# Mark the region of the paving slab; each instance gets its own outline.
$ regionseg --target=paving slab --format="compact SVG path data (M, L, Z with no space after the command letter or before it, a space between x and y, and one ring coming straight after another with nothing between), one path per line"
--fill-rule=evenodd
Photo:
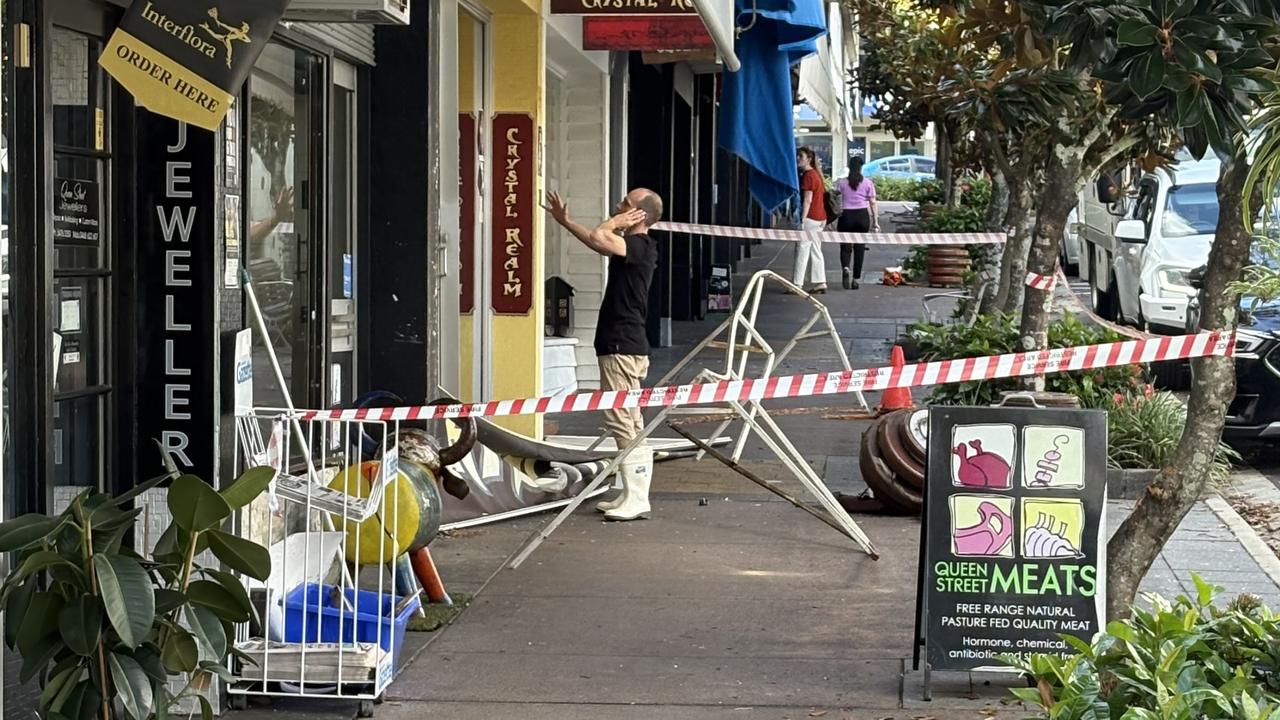
M522 720L685 720L809 720L814 717L829 720L915 720L924 716L936 720L993 720L1023 718L1025 714L993 706L990 712L968 711L956 712L932 709L927 713L889 709L870 711L866 708L856 708L761 706L645 705L632 705L549 703L519 703L515 709L510 704L489 702L467 703L451 703L403 701L391 701L378 710L378 720L416 720L425 716L445 718L452 720L489 720L500 717L511 717L517 709Z
M774 659L630 656L561 654L531 656L516 649L501 653L431 653L431 673L420 682L395 684L388 697L392 700L420 700L504 702L577 702L616 704L741 706L745 705L834 706L852 705L856 694L858 707L890 709L898 706L901 668L898 658L862 661L803 658Z

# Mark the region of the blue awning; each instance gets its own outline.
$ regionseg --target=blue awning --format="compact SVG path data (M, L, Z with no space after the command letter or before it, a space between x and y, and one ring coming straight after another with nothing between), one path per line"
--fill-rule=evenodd
M798 194L798 179L795 156L791 77L790 66L816 51L816 40L827 33L823 0L736 0L739 27L750 27L737 38L736 52L741 62L740 71L724 73L720 113L720 145L738 156L751 168L749 182L751 195L768 214Z

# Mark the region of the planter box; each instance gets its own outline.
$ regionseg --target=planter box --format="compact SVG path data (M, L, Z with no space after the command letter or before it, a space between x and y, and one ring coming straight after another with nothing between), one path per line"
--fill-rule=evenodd
M1108 469L1108 498L1113 499L1136 500L1158 473L1159 469L1128 469L1124 470Z

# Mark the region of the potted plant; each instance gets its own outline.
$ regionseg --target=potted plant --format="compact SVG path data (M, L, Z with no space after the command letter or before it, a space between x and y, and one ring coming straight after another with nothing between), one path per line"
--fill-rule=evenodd
M232 514L259 496L274 476L271 468L254 468L220 492L193 475L170 474L148 481L115 498L92 490L77 496L60 516L29 514L0 524L0 552L15 553L12 569L0 586L0 600L6 612L5 643L22 657L21 682L38 679L42 692L37 709L42 718L74 720L163 719L183 700L198 702L203 718L212 717L212 708L204 693L215 677L232 678L224 659L237 653L233 643L235 624L250 620L255 611L241 581L229 572L200 564L196 558L208 549L225 568L263 581L270 573L270 557L266 548L221 529ZM133 500L170 480L166 501L173 518L150 557L141 556L123 542L142 512ZM170 690L171 678L184 683L180 692Z
M1168 463L1181 438L1186 423L1186 406L1170 392L1157 392L1148 384L1139 392L1116 392L1108 404L1108 437L1109 495L1119 498L1135 499ZM1225 481L1232 473L1232 463L1241 458L1230 446L1220 442L1211 470L1211 482L1215 484Z

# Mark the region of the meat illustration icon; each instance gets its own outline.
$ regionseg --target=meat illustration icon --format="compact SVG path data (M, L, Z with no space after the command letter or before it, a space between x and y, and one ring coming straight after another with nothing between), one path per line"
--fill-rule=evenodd
M1050 515L1040 514L1037 523L1025 530L1023 541L1024 555L1029 558L1083 558L1083 554L1068 537L1068 524L1057 520Z
M955 528L953 532L953 550L957 556L976 556L997 557L1009 554L1009 547L1013 537L1013 519L1010 514L991 501L984 501L977 506L976 510L981 519L977 524L961 528Z
M954 446L953 454L960 458L960 465L956 475L961 487L989 489L1009 489L1011 485L1011 463L996 452L984 451L982 439L974 439Z

